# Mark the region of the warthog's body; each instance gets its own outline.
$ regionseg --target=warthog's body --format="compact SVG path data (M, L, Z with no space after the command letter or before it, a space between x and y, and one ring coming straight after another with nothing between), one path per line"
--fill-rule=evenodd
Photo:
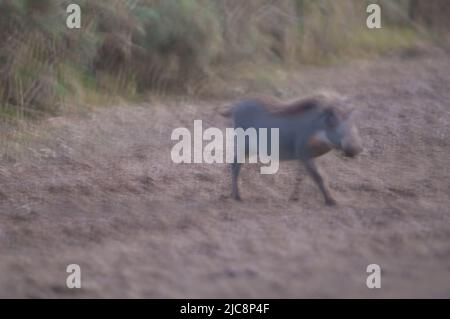
M313 159L327 153L334 148L343 151L346 156L352 157L357 155L362 149L358 133L355 126L351 122L348 115L339 110L339 101L325 96L319 96L297 101L284 105L262 99L250 99L239 102L232 110L230 114L233 120L235 128L253 128L257 130L261 128L267 128L269 133L271 128L279 128L279 152L280 160L293 160L298 159L306 168L323 193L326 203L332 205L336 203L316 167ZM238 177L241 165L236 159L232 166L232 195L236 200L240 200L238 185ZM270 134L269 136L268 149L270 145Z

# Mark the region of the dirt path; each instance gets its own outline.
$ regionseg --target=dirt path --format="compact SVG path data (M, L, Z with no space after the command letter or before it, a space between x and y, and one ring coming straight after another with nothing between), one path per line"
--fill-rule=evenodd
M353 97L366 150L357 160L351 160L331 153L318 161L329 178L331 187L341 205L336 208L325 207L313 183L305 176L298 202L289 201L297 163L284 163L276 176L260 176L256 167L244 167L242 181L243 204L230 200L228 168L224 165L174 165L170 159L171 130L181 126L192 127L193 119L202 119L205 125L225 127L228 122L216 113L217 104L205 102L113 108L97 112L85 120L57 119L48 124L49 138L30 149L30 157L13 163L0 162L0 297L275 297L450 297L450 59L439 52L406 60L394 57L383 61L355 63L347 66L305 70L290 77L286 96L310 94L320 89L330 89ZM65 286L67 264L78 263L82 270L82 289L69 290ZM366 266L373 263L382 267L382 289L370 290L366 287Z

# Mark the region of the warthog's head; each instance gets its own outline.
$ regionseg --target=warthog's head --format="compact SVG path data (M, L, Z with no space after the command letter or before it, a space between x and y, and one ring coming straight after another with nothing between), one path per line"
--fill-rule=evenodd
M352 112L343 113L333 108L329 108L324 110L320 117L320 125L324 132L325 137L333 147L343 152L346 157L354 157L360 153L363 149L361 139L358 131L351 116Z

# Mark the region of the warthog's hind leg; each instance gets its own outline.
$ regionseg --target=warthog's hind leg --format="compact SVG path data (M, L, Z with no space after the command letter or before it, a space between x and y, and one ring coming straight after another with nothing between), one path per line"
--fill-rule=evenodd
M294 185L293 190L289 199L292 201L299 201L300 197L299 198L300 187L302 180L302 170L299 168L296 175Z
M241 163L238 163L236 159L235 162L231 164L231 168L232 186L232 196L234 200L240 201L241 199L239 192L238 183L238 179L240 171L241 165Z
M304 161L303 162L308 172L316 183L324 196L325 202L327 205L332 206L337 204L336 200L333 198L330 192L324 182L323 178L320 174L313 160L309 159Z

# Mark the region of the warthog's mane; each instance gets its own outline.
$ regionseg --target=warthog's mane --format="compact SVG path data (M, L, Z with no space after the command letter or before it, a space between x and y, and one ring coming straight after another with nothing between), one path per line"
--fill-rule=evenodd
M340 107L344 99L342 96L332 93L321 93L307 97L293 100L288 102L281 101L276 98L263 95L256 95L246 98L247 101L255 101L265 109L269 113L276 116L292 116L306 113L311 111L322 112L332 112L337 114L341 113ZM219 113L226 117L231 116L231 108L227 110Z
M274 115L285 116L289 116L297 115L312 111L323 112L332 112L339 113L339 107L341 103L342 98L338 96L334 95L324 94L317 94L309 97L298 99L288 102L283 102L273 98L261 97L255 98L261 102L265 109L270 113Z
M314 97L305 98L287 103L280 103L277 105L273 105L267 110L271 113L275 115L296 115L315 110L320 110L324 109L323 103L318 99Z

